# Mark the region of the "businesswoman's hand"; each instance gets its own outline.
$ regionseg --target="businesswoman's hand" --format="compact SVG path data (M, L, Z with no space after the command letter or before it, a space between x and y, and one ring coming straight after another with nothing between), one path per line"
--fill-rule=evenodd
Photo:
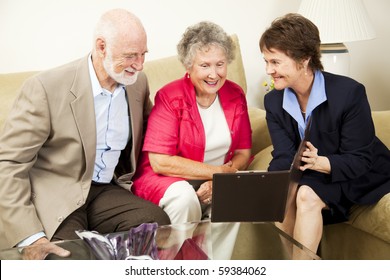
M318 155L318 149L314 147L312 143L308 141L306 144L306 149L303 153L302 155L302 159L301 159L304 164L299 169L303 171L307 169L314 170L323 173L330 174L331 170L331 168L329 160L327 157Z

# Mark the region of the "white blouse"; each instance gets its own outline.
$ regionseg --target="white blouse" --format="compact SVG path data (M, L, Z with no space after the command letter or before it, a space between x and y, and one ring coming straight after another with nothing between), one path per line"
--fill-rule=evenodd
M210 164L215 166L224 164L224 160L227 153L230 147L231 143L231 137L229 128L226 120L225 115L221 106L218 95L215 100L209 108L203 108L198 105L198 109L201 117L205 132L206 140L205 152L204 159L204 163Z

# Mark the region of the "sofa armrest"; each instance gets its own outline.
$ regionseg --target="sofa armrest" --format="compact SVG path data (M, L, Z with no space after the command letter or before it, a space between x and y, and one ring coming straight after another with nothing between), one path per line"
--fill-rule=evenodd
M390 212L390 192L388 194L382 197L376 204L370 205L354 205L351 210L350 214L350 218L348 222L352 226L377 237L390 243L390 224L389 220Z

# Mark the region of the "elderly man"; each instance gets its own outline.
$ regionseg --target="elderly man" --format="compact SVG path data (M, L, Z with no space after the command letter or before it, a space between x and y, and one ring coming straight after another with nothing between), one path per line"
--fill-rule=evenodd
M67 257L70 253L48 241L77 238L75 230L93 230L103 233L127 230L146 222L169 223L169 218L160 207L133 195L130 191L140 149L146 121L152 106L146 76L141 72L147 50L147 37L141 21L133 14L123 9L115 9L105 13L98 22L93 37L93 48L91 54L81 59L51 70L43 72L27 80L22 87L0 137L0 225L4 230L7 247L43 244L27 257L40 260L51 253Z

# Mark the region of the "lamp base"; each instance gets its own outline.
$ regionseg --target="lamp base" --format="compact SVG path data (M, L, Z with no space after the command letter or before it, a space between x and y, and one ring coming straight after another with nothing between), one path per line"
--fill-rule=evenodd
M350 75L349 74L350 59L348 50L343 43L338 43L334 44L321 44L321 52L322 56L321 59L325 71L346 76Z

